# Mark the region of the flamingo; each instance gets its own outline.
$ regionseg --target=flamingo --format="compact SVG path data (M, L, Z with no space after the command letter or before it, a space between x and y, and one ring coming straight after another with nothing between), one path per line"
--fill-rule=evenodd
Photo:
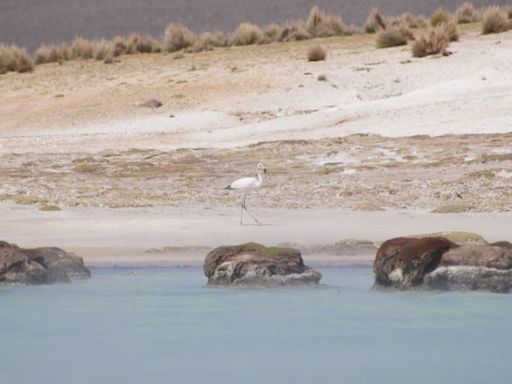
M248 209L246 205L246 200L248 191L254 189L261 187L263 183L263 175L266 174L266 167L262 163L258 163L256 168L257 172L257 177L245 177L237 179L224 189L229 190L238 190L242 191L241 210L240 225L244 226L243 221L243 211L246 210L247 212L255 222L255 223L262 226L262 223L254 217Z

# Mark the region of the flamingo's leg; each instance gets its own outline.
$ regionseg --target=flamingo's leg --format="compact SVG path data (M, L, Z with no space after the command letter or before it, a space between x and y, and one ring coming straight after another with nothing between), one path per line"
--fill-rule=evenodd
M252 215L252 214L248 209L246 205L246 196L245 194L243 200L242 204L242 208L245 209L250 216L255 222L256 224L261 225L262 225L262 223Z

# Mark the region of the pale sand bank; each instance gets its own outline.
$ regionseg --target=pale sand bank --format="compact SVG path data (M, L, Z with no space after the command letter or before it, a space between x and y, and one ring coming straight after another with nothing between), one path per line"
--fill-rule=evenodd
M392 210L380 212L354 212L342 209L260 209L255 212L266 225L262 226L239 226L239 210L235 208L211 209L198 208L118 209L69 209L59 212L41 212L34 208L1 204L0 209L2 220L0 239L16 243L23 247L46 246L59 246L83 256L89 266L106 265L200 265L209 248L227 244L236 244L252 241L260 242L266 245L276 245L287 241L309 247L335 243L343 239L357 239L379 242L393 237L421 233L459 230L479 233L489 241L512 240L512 213L483 213L437 214L420 211ZM304 255L307 263L370 263L374 254L362 255Z

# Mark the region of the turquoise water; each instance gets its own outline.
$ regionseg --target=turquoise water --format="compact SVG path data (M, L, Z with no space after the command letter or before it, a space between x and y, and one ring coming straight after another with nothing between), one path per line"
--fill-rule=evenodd
M30 287L0 287L0 384L35 383L104 384L155 383L309 383L335 384L382 383L507 383L511 379L510 354L512 346L512 296L482 293L386 293L369 290L373 277L369 267L323 269L325 289L279 289L259 290L207 289L200 269L95 269L91 280L65 285Z

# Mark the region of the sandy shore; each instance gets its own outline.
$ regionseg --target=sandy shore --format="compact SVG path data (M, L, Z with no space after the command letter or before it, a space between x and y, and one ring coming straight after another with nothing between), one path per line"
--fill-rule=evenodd
M252 241L260 242L266 245L277 245L283 243L294 243L306 247L320 247L348 239L367 240L378 243L392 237L443 231L465 231L479 233L489 241L512 240L512 213L435 214L423 211L395 210L376 212L356 212L340 209L263 209L256 211L264 226L239 226L239 213L238 209L170 208L146 209L68 209L58 212L42 212L33 208L1 204L0 211L2 218L0 237L25 247L57 245L82 255L88 265L199 265L210 248L227 244L236 244ZM360 255L334 254L305 254L306 261L312 263L370 263L374 255L369 252Z

